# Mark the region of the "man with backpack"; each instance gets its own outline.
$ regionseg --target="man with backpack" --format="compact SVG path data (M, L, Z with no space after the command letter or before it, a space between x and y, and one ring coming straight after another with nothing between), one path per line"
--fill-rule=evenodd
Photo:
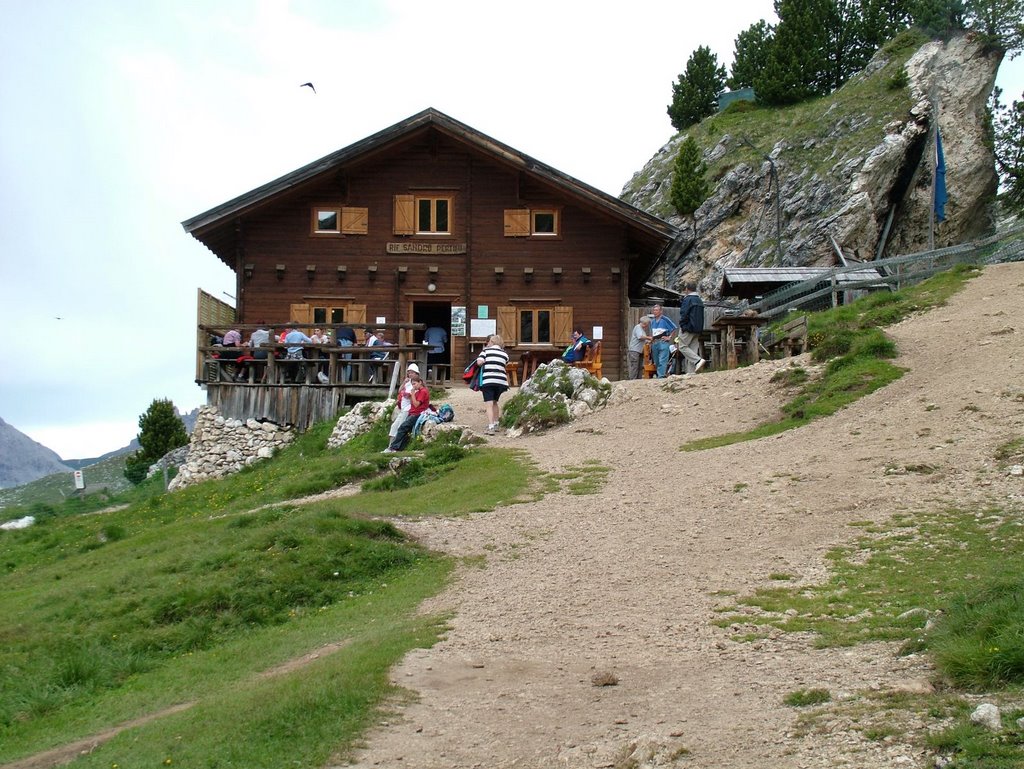
M696 292L697 284L689 280L684 287L685 294L680 307L680 331L678 339L678 348L686 362L686 374L699 373L707 363L699 354L699 335L703 331L704 315L704 308L702 300Z

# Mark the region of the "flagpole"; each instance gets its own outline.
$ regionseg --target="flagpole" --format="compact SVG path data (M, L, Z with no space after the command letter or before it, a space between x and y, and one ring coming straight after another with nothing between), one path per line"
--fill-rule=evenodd
M938 108L935 92L936 88L933 83L931 96L932 120L930 143L931 151L930 156L932 184L931 189L931 198L929 207L928 250L934 250L934 239L937 174L937 156Z

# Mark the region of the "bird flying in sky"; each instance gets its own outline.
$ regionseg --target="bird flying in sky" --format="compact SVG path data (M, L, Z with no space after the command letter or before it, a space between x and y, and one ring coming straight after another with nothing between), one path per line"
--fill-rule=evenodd
M316 94L316 90L314 86L311 82L307 82L302 84L301 83L300 87L309 87Z

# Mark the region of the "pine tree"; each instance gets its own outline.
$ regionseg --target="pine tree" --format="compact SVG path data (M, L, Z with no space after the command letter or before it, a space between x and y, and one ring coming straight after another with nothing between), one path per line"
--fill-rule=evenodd
M717 57L707 46L701 46L690 55L685 71L673 85L673 99L667 109L672 125L677 130L682 130L715 113L717 109L717 98L724 88L726 77L725 67L718 64Z
M964 29L965 21L965 7L962 0L916 0L912 8L912 13L914 25L935 38L946 39L955 32Z
M985 36L989 44L1004 52L1019 51L1024 43L1024 0L966 0L965 11L967 27Z
M173 449L186 445L190 441L187 432L172 402L166 399L154 399L147 410L138 419L140 431L137 437L141 449L126 461L125 475L132 483L138 483L145 478L146 469Z
M861 35L865 47L872 51L876 50L899 33L910 26L912 19L911 10L914 0L865 0L861 5L862 30Z
M767 63L761 74L755 78L754 85L758 100L769 105L779 106L797 103L829 91L826 85L828 34L825 24L829 14L829 0L775 0L775 8L780 21L776 28Z
M755 76L763 70L767 63L774 29L763 20L761 20L739 33L735 40L734 57L728 84L731 89L737 89L754 85Z
M680 145L674 163L674 169L670 193L670 202L679 214L685 216L692 215L709 196L710 186L706 178L707 167L703 160L701 149L690 135Z
M1020 101L1014 101L1008 106L999 103L999 89L994 95L993 126L994 150L1002 191L1002 198L1008 208L1020 214L1024 214L1024 92Z

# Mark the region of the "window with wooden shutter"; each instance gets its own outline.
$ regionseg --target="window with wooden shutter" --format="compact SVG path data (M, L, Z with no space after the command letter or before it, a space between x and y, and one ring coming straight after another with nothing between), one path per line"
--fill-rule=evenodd
M504 212L504 235L507 237L528 237L530 234L530 213L529 209L506 209Z
M414 195L400 194L394 196L394 218L393 231L395 235L412 235L416 233L415 216L415 199Z
M341 210L341 231L343 234L364 235L368 233L368 208L362 207L343 207Z

